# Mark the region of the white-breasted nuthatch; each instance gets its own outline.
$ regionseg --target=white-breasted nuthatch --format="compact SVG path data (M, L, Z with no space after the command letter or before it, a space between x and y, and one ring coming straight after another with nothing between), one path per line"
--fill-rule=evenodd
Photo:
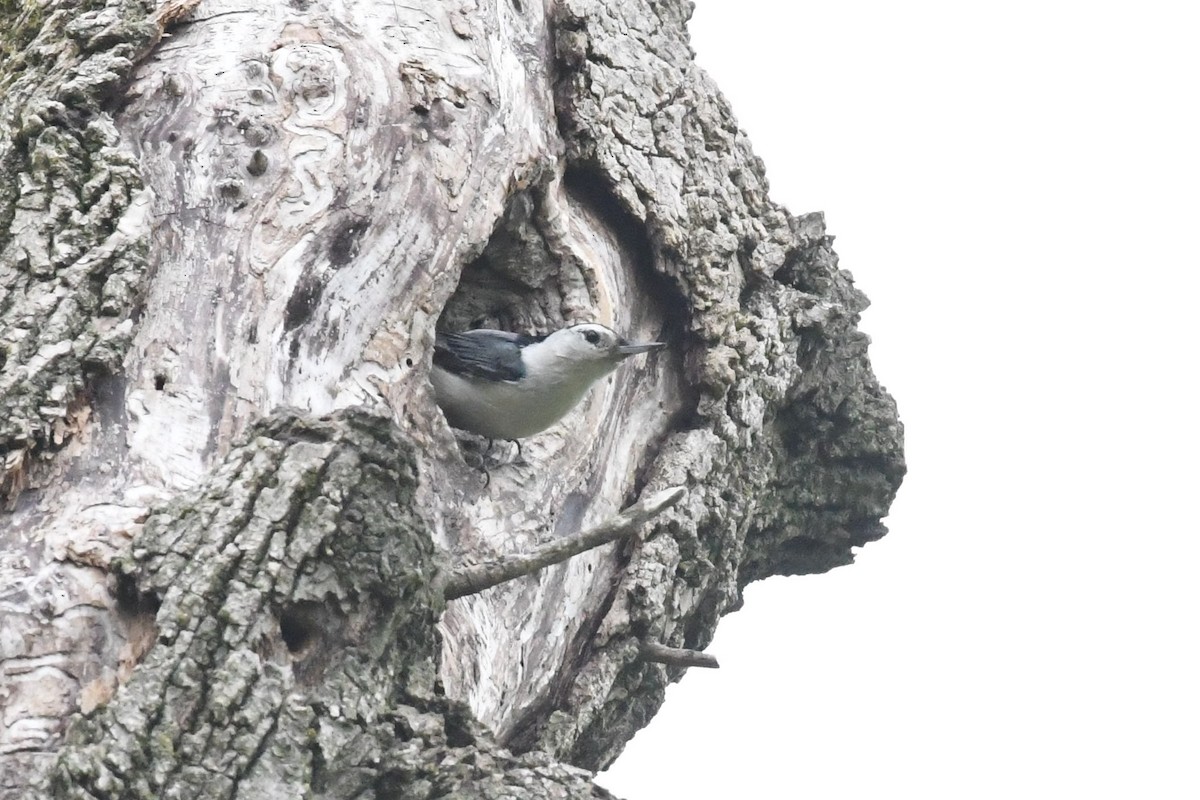
M450 425L492 439L516 440L544 431L564 416L583 398L594 382L608 374L629 356L663 348L664 342L630 343L602 324L584 323L562 328L542 337L487 329L437 334L430 378L438 401Z

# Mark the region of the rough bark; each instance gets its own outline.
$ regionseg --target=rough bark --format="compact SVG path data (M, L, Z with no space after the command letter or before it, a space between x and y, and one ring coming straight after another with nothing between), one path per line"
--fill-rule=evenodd
M111 564L125 614L152 615L156 638L116 697L73 727L52 773L51 790L56 797L441 797L453 791L464 797L540 796L602 797L586 772L502 750L462 704L445 698L437 685L438 617L445 607L437 578L440 556L415 506L416 462L410 444L395 436L391 418L350 411L316 421L285 414L257 426L203 484L148 519L131 550Z
M91 404L86 395L90 379L118 371L132 331L131 316L146 267L146 240L131 205L142 184L137 164L120 144L119 134L102 105L127 80L133 64L157 38L158 29L141 2L127 2L74 14L67 4L27 4L19 13L9 10L2 48L5 68L0 78L0 112L5 134L0 141L0 227L4 232L0 256L0 397L4 402L0 428L0 499L10 506L27 483L34 456L57 448L87 425Z
M8 510L0 519L2 596L0 798L51 782L57 795L339 797L600 796L581 771L605 767L661 704L664 688L704 646L750 580L824 570L852 561L853 548L875 539L904 471L895 405L872 376L857 316L867 302L838 265L820 215L794 216L770 201L762 166L686 43L687 3L565 0L537 7L512 0L271 4L208 0L165 19L137 2L8 7L0 150L0 436ZM435 325L541 328L586 319L671 343L665 354L624 366L559 427L525 442L522 458L499 458L446 426L426 382ZM687 496L632 538L446 604L441 573L523 552L605 523L624 506L681 485Z

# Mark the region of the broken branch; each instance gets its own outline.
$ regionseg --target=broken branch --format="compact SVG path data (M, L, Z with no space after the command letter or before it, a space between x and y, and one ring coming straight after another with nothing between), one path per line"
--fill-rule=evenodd
M656 642L642 641L640 649L640 653L644 661L660 663L672 666L686 667L719 668L719 663L714 656L695 650L669 647Z

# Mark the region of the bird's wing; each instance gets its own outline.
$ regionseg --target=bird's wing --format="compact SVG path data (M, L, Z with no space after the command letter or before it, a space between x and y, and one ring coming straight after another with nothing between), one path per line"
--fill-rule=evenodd
M524 377L524 369L521 357L521 348L542 338L516 333L486 329L477 329L460 333L440 333L436 336L433 363L442 369L455 374L497 381L515 381Z

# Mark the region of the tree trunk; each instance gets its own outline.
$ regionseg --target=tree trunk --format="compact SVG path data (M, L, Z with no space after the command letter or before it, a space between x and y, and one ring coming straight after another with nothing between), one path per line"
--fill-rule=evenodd
M171 2L158 10L138 0L4 4L0 165L0 450L5 510L0 513L0 796L259 797L607 796L589 781L658 710L666 684L694 664L747 583L770 575L818 572L852 561L852 549L875 539L904 471L895 405L873 378L857 320L867 301L838 266L819 214L795 217L769 200L762 166L686 43L689 3L489 0L378 2ZM446 426L427 381L435 327L545 330L584 319L603 322L632 338L668 341L667 351L623 366L558 426L499 453ZM542 559L523 567L508 556L534 551Z

